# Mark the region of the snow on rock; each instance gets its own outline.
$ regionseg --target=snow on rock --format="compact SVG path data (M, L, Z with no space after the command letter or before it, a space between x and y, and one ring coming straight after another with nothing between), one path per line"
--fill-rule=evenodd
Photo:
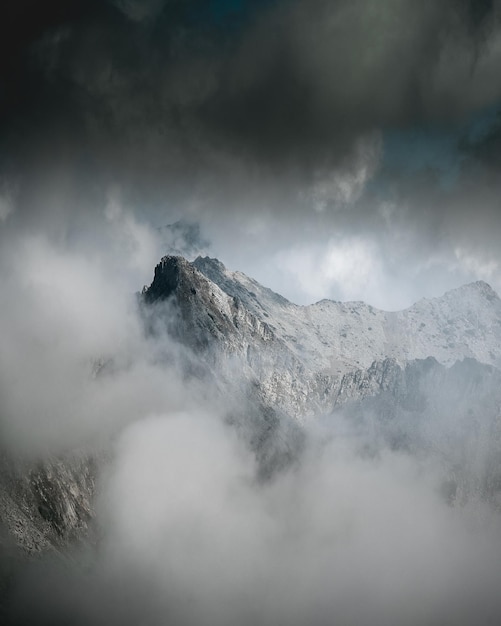
M195 347L210 347L210 357L222 369L235 367L227 355L240 356L245 377L259 385L263 401L301 420L334 407L344 377L349 373L370 368L373 363L390 359L398 365L431 357L447 367L465 358L473 358L482 363L499 366L501 362L501 300L485 282L477 282L448 292L440 298L424 299L404 311L385 312L362 302L339 302L324 300L308 306L295 305L242 273L229 271L218 259L199 257L191 263L182 258L167 256L157 266L153 283L144 293L145 301L149 303L171 297L177 301L183 323L179 333L185 342Z
M448 292L442 297L422 300L405 310L397 312L385 312L362 302L339 302L324 300L308 306L297 306L239 272L228 271L219 260L199 257L192 264L228 294L238 296L255 316L265 318L277 337L285 341L309 368L341 373L356 366L369 367L373 361L390 357L400 363L432 356L447 366L465 358L475 358L480 362L496 365L501 365L501 300L487 283L479 281Z

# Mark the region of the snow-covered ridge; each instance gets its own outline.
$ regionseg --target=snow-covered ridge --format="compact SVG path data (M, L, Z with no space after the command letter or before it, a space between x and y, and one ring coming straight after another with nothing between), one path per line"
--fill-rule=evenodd
M431 358L448 367L466 358L490 365L501 366L501 300L486 283L479 282L448 292L443 297L420 301L402 312L385 312L362 302L337 302L324 300L308 306L295 305L242 273L229 271L216 259L198 257L191 263L180 257L166 256L157 267L153 284L142 294L147 304L173 297L177 302L180 312L179 339L198 351L202 350L215 368L232 378L237 357L242 377L257 386L264 404L278 409L300 420L333 410L340 400L340 393L351 375L356 382L373 364L391 360L399 369L416 360Z
M362 302L339 302L324 300L308 306L297 306L239 272L230 272L219 260L199 257L193 262L194 266L229 295L239 297L253 314L266 320L274 332L311 369L341 374L348 369L369 367L373 361L390 357L401 363L431 356L447 366L465 358L474 358L481 362L497 366L501 365L501 300L491 287L483 281L475 282L450 291L438 298L423 299L407 309L397 312L385 312Z

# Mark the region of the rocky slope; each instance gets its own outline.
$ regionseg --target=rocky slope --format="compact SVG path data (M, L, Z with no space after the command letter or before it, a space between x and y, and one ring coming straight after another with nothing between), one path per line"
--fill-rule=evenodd
M2 521L7 531L27 553L36 553L49 548L58 549L87 532L92 515L92 499L95 487L96 470L94 461L90 457L73 454L68 457L56 458L37 463L28 463L24 461L17 461L4 455L0 463L0 508Z
M92 541L92 521L94 514L94 499L97 468L95 460L87 454L74 452L63 457L46 459L36 462L15 458L5 452L0 454L0 623L4 623L6 607L3 600L8 597L13 579L28 563L41 556L50 555L59 562L65 562L68 558L68 548L83 540Z

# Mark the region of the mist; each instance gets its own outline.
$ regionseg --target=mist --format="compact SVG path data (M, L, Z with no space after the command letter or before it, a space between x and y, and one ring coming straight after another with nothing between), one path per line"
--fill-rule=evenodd
M175 353L176 347L167 341L154 343L146 337L143 323L138 315L136 290L140 290L154 267L157 249L154 231L121 211L118 205L107 205L99 241L87 242L80 240L77 246L55 240L46 233L6 233L2 243L0 285L5 296L0 317L0 326L3 339L0 360L0 381L2 400L1 428L3 445L38 454L80 445L110 434L114 429L150 412L183 406L190 392L177 381L183 376L162 354Z
M14 603L16 623L135 624L263 623L322 624L333 623L384 624L495 623L501 611L497 589L499 577L499 517L488 505L477 502L461 509L448 507L439 491L440 470L406 455L383 450L374 458L360 455L347 427L326 435L311 434L306 451L297 465L263 484L256 480L255 459L226 425L216 416L198 412L151 416L127 428L115 443L114 460L101 485L96 517L103 536L92 555L74 554L80 565L36 564L21 580Z

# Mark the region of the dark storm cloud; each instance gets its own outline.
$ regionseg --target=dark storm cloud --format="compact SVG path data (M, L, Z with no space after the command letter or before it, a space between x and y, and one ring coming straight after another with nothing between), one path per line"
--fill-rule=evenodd
M459 116L500 96L501 87L494 84L497 55L491 44L496 37L495 3L386 1L375 4L364 0L355 2L291 1L257 3L156 1L142 3L124 0L112 3L76 2L23 3L7 10L7 19L3 23L4 43L2 120L3 170L7 175L21 172L27 182L20 203L33 205L50 180L67 191L66 203L82 203L82 195L96 205L101 189L114 182L128 188L134 201L155 204L168 187L171 201L186 202L186 184L194 185L192 192L221 196L221 182L233 205L240 192L262 179L279 176L284 185L299 181L304 185L336 167L348 167L355 161L356 141L378 128L413 124L417 120L452 114ZM254 173L242 175L238 164Z
M461 148L465 156L473 166L478 163L484 168L488 170L496 170L501 164L501 110L498 110L495 120L489 128L482 133L480 137L466 138L462 144Z

